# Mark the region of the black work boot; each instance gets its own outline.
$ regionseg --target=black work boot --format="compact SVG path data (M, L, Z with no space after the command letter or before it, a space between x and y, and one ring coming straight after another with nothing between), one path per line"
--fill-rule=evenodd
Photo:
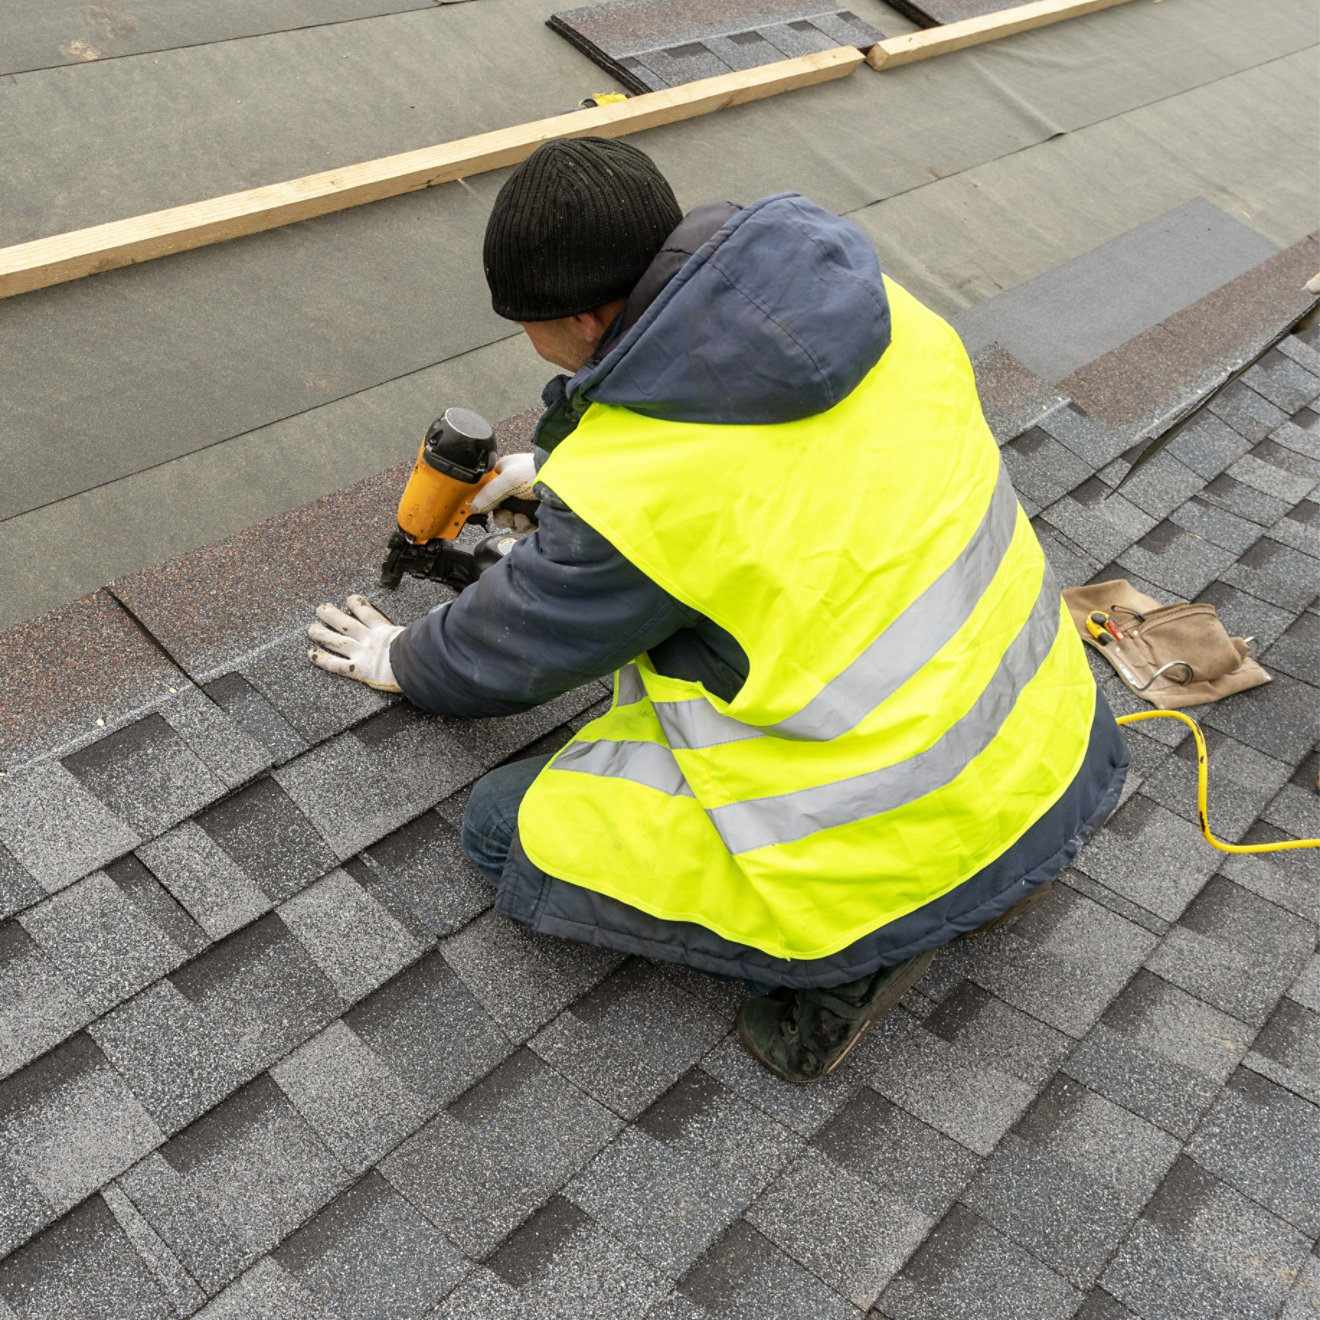
M861 1038L869 1026L887 1012L924 973L935 955L932 950L848 984L808 990L777 989L769 995L753 997L744 1003L738 1014L739 1035L749 1052L768 1069L788 1082L805 1083L819 1079L836 1067Z

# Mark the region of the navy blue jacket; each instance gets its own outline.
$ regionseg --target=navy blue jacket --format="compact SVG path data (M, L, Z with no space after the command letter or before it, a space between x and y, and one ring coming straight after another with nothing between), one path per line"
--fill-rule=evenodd
M699 208L685 219L636 288L591 360L572 378L558 377L548 385L536 442L546 451L570 433L591 401L616 404L665 420L726 424L772 424L815 415L847 396L879 360L889 341L889 308L874 247L860 230L795 194L779 194L741 209L727 202ZM459 597L406 629L391 647L392 668L406 696L422 707L443 715L484 716L517 712L612 670L645 651L660 672L702 682L716 695L731 699L746 678L747 657L729 634L658 587L543 486L538 530ZM1007 852L947 898L927 905L828 958L793 963L729 941L691 923L666 922L538 871L515 844L500 886L498 909L546 931L765 983L805 986L844 982L943 942L992 918L1063 867L1115 806L1127 763L1126 748L1100 694L1086 762L1063 797Z

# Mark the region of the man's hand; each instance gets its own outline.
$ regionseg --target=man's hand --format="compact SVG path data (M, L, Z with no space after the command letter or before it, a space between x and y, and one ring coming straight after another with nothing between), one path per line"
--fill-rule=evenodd
M313 649L308 652L310 661L329 672L358 680L376 689L398 693L401 689L395 680L389 661L390 643L404 628L393 624L361 595L351 595L346 599L351 615L328 603L318 606L316 613L321 622L310 626L307 632L310 638L329 650Z
M471 501L472 513L485 513L508 498L534 500L533 489L536 479L535 459L531 453L518 453L500 457L495 466L497 476L478 491Z

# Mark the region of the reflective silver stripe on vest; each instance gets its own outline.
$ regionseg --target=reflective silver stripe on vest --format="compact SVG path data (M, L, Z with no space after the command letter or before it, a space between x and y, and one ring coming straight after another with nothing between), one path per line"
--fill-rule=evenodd
M630 662L616 671L615 684L616 705L627 705L634 704L644 699L647 694L637 664Z
M816 695L802 710L768 729L777 736L816 741L827 741L854 728L934 658L968 620L989 587L1011 545L1017 522L1018 500L1003 462L986 514L957 558L903 611L865 651Z
M1003 463L985 515L959 556L853 662L830 682L799 712L776 724L761 729L718 711L704 698L654 703L657 715L671 746L693 751L770 735L793 739L827 741L851 730L930 662L965 624L990 585L1010 547L1017 524L1018 500ZM641 679L634 666L629 666L639 687Z
M728 851L739 853L766 846L793 842L816 832L851 823L901 807L949 784L989 745L1013 709L1020 694L1049 653L1060 628L1060 593L1047 567L1044 584L1030 615L1008 648L990 682L964 716L928 749L903 761L853 778L781 795L734 803L707 811Z
M705 698L698 697L681 701L657 701L653 703L659 721L671 746L684 749L703 749L766 736L764 731L718 712Z
M654 789L669 796L694 796L670 749L660 744L630 740L571 743L553 763L552 769L587 773L603 777L626 779Z
M989 746L1054 645L1060 626L1060 592L1046 565L1042 588L1028 618L1008 647L993 677L968 712L928 749L901 762L862 775L790 793L712 808L707 813L730 853L796 841L815 832L849 824L901 807L947 785ZM631 780L672 796L694 796L671 751L662 745L642 741L600 741L571 744L554 763L554 768Z

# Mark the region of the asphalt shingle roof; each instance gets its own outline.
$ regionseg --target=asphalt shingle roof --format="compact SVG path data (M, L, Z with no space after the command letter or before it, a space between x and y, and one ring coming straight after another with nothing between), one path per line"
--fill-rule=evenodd
M1228 857L1205 846L1194 823L1194 757L1182 728L1157 723L1126 731L1134 756L1123 805L1041 903L1014 923L954 944L835 1074L808 1088L783 1085L750 1059L730 1029L742 987L590 947L537 937L491 912L491 889L462 855L455 829L470 782L502 759L561 740L603 700L596 683L509 721L441 721L307 665L301 633L317 600L370 584L400 470L141 575L0 638L23 693L5 730L0 825L0 1317L495 1320L531 1317L673 1320L1017 1320L1304 1316L1320 1304L1315 1249L1320 1195L1320 864L1313 853ZM977 356L983 396L1010 470L1064 584L1123 574L1155 595L1213 600L1231 631L1254 634L1273 683L1202 710L1213 760L1211 823L1230 840L1320 833L1316 743L1320 728L1320 337L1314 329L1283 341L1115 494L1146 432L1105 418L1098 373L1082 410L993 345ZM411 582L386 606L403 622L435 603L436 590ZM1118 712L1140 704L1099 665L1097 679ZM527 442L526 417L501 430L505 447ZM76 664L51 666L73 634Z

